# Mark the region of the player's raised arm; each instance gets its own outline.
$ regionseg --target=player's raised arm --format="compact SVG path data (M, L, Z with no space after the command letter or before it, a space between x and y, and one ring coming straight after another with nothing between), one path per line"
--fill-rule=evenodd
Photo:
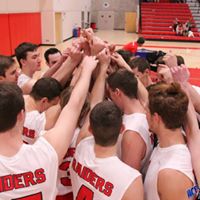
M66 149L68 149L69 144L72 138L75 128L76 127L78 118L84 102L87 94L90 82L92 72L96 66L98 61L94 57L90 57L86 56L83 60L81 64L83 67L80 77L72 93L69 101L62 111L54 127L46 133L44 137L45 137L54 148L56 151L58 155L59 160L61 160L66 152Z

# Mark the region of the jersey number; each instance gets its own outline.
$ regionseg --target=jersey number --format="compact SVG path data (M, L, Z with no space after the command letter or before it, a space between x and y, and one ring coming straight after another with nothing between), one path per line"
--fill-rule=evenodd
M77 200L93 200L93 195L94 195L93 191L86 187L87 186L82 185L78 192L76 199Z
M23 197L15 199L11 199L14 200L43 200L41 191L40 193L35 194Z
M60 180L62 185L67 186L71 186L71 180L68 174L69 173L69 169L70 161L64 161L59 167L59 169L66 172L67 176L65 177L61 177L61 179Z

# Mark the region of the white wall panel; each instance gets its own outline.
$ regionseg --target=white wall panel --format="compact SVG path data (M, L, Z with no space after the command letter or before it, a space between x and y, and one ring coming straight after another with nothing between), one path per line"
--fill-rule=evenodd
M42 33L42 44L55 44L56 40L55 42L55 13L51 11L43 11L45 12L41 12Z
M43 11L53 11L54 9L54 4L53 0L40 0L40 10Z
M63 36L63 40L64 40L72 36L72 29L73 29L75 25L81 27L81 11L90 11L91 9L91 0L53 0L54 4L54 11L57 12L62 12L63 14L62 20ZM85 18L86 20L86 15Z
M54 4L54 10L57 11L78 11L88 9L90 10L91 4L91 0L53 0Z
M114 21L114 29L124 29L124 27L125 19L124 21L125 12L132 12L136 11L136 8L138 4L138 0L91 0L92 2L92 19L91 17L92 22L96 22L98 27L98 21L96 16L98 12L105 11L113 11L115 12ZM105 6L105 4L106 3L110 6Z
M7 13L7 0L0 0L0 13Z
M20 13L37 12L41 12L41 16L42 38L42 43L45 44L55 44L55 12L62 12L62 30L63 40L64 40L72 36L72 30L75 25L81 27L81 11L85 11L85 20L87 19L86 16L87 11L91 11L91 0L0 0L0 13Z
M63 19L62 24L63 32L62 36L63 34L63 40L64 40L71 37L72 35L72 30L74 27L76 25L80 27L81 25L81 12L79 11L74 11L70 12L63 12Z
M7 0L7 9L8 13L16 13L33 12L39 12L40 10L40 0Z

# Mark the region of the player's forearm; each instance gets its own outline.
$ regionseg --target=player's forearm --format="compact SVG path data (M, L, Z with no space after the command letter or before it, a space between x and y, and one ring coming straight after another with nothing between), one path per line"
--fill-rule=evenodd
M92 72L90 71L86 72L86 70L84 70L81 74L79 79L72 92L70 100L70 103L74 104L79 107L81 106L79 105L83 105L84 102L87 95L88 90L89 88L91 77ZM72 99L74 100L71 100Z
M60 61L56 63L45 72L42 77L52 77L55 72L60 68L63 62L63 61L61 58Z
M90 106L90 110L98 103L102 101L104 96L105 88L106 71L107 67L105 68L101 66L99 74L92 89L91 95ZM83 127L82 127L77 139L76 144L77 146L81 140L89 136L91 136L91 134L88 130L89 124L89 112L85 120Z
M187 113L186 120L185 125L184 123L187 138L188 142L192 141L197 133L198 133L199 128L198 125L196 114L193 104L192 100L191 99L190 92L191 88L189 84L187 83L181 83L181 88L187 93L189 100L188 108Z
M62 86L66 86L65 85L67 81L70 77L71 76L73 71L77 65L78 64L69 57L62 65L53 75L52 77L59 81L60 82Z
M147 105L148 101L148 93L146 89L142 83L139 79L140 78L137 78L138 82L138 93L137 91L138 98L141 104L145 107Z
M186 127L186 132L188 141L195 139L193 138L197 133L198 135L199 130L196 114L193 106L191 100L189 102L187 114Z
M187 88L189 92L189 94L193 104L196 111L196 112L200 113L200 96L192 86L192 85L188 83L187 86Z
M93 87L91 94L91 109L98 103L102 101L104 97L105 90L105 86L106 72L107 66L105 69L102 65L98 76Z
M89 72L83 72L80 77L80 78L72 92L70 99L68 103L63 109L53 129L49 130L45 137L54 148L56 151L58 155L59 160L60 162L63 158L69 146L73 136L75 129L76 128L78 119L87 94L90 82L91 76L92 71L87 71Z

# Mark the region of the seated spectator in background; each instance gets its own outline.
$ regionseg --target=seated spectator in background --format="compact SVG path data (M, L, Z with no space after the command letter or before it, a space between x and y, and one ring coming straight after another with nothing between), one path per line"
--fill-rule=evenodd
M176 35L179 36L183 36L184 31L184 27L182 23L180 22L178 22L178 25L176 27Z
M132 52L134 55L137 51L138 47L144 46L142 45L145 43L145 39L143 37L139 37L136 42L132 42L125 44L123 48L124 50Z
M42 131L52 128L55 123L53 119L52 115L56 114L54 109L52 114L52 112L48 111L50 112L47 111L51 106L57 105L59 101L59 97L62 90L62 86L60 84L56 79L52 78L40 78L34 85L30 94L30 95L24 95L25 103L26 115L24 124L23 135L23 140L25 143L32 144L35 142L42 133ZM60 113L60 109L58 109L58 116ZM46 110L47 112L45 113Z
M191 37L195 37L194 36L192 29L192 25L190 21L189 20L184 24L183 25L183 30L184 28L183 32L183 36Z
M186 21L185 25L188 31L191 31L193 26L192 23L192 16L190 19Z
M175 30L177 36L181 36L194 37L194 33L193 35L192 28L191 19L189 20L185 23L180 23L182 22L178 21L173 25L173 31Z
M176 32L176 29L179 22L178 18L174 18L176 19L174 20L172 26L169 27L172 28L173 32Z
M14 59L12 57L8 56L0 55L0 81L7 81L17 83L18 77L19 75L16 63Z
M195 38L194 37L194 33L192 31L188 31L188 35L186 36L191 37Z
M61 51L56 48L50 48L46 50L44 54L44 57L46 61L47 66L50 67L54 66L55 64L59 62L62 56Z

